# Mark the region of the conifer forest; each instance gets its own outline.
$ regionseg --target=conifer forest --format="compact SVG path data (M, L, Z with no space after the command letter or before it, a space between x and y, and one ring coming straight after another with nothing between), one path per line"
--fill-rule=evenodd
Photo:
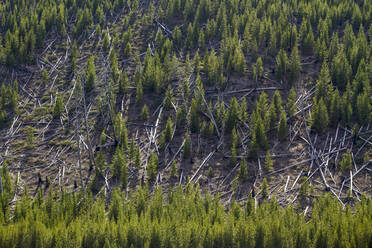
M0 4L0 247L106 247L150 248L183 247L372 247L372 0L41 0L2 0Z

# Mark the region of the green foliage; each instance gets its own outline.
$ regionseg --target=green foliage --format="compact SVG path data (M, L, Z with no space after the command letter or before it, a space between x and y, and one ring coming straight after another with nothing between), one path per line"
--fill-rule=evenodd
M86 193L65 194L56 198L51 195L44 201L32 200L27 194L18 201L15 208L17 215L10 220L7 215L5 219L8 223L0 226L1 239L0 246L7 247L20 243L22 247L51 247L67 245L71 247L143 247L147 245L153 247L161 247L163 243L174 247L188 247L192 245L207 247L211 244L221 247L259 247L263 244L268 247L276 247L281 244L287 243L294 247L313 247L330 244L341 247L349 246L368 247L370 240L370 227L371 217L368 213L371 209L371 200L363 199L357 203L353 212L348 208L344 209L339 205L336 199L332 199L329 195L321 197L315 200L311 221L306 217L297 213L293 208L284 209L278 206L275 200L265 201L255 207L253 198L249 197L242 207L234 201L227 211L217 196L213 198L209 195L203 196L197 188L192 186L185 193L180 186L168 192L167 201L162 195L161 189L156 188L151 196L146 186L140 188L131 195L127 197L116 188L111 192L111 198L106 210L104 198L99 196L93 201L92 196ZM267 188L261 192L265 200L267 196ZM262 183L262 189L268 186L265 178ZM73 229L74 235L69 232Z
M148 178L150 181L154 181L156 179L158 166L158 158L156 154L152 152L150 154L148 163L147 168L147 172Z
M121 185L124 190L127 187L128 183L128 179L129 175L127 166L127 162L125 157L123 153L120 148L117 148L114 155L111 167L112 169L113 176Z
M64 110L64 106L61 94L59 93L57 93L55 104L53 110L53 114L54 118L59 118L63 112Z
M168 88L165 95L164 102L164 107L169 110L170 109L172 108L172 102L174 101L173 92L171 86L172 85L168 85Z
M173 134L173 124L171 118L169 117L167 121L165 130L164 132L164 136L165 142L170 142L172 138Z
M327 131L329 120L327 108L323 100L324 99L320 99L318 103L316 99L314 99L314 104L312 114L312 127L320 134L322 134Z
M257 84L259 79L261 79L263 77L264 73L263 63L261 57L258 57L256 62L253 66L252 64L252 78L255 82Z
M351 169L352 167L352 156L350 150L347 151L347 152L343 154L342 159L340 163L340 168L342 172L345 172Z
M195 98L193 98L191 103L190 118L190 128L191 132L196 133L198 133L200 129L200 124L199 111L199 107L197 102Z
M148 108L146 104L145 103L141 111L141 119L144 121L148 120L149 116L149 112Z
M266 199L268 196L268 189L267 180L268 179L264 178L261 185L261 194L263 199Z
M285 112L286 111L282 111L280 115L280 118L277 133L278 131L278 139L282 141L286 139L288 134L287 122L287 118Z
M120 73L119 84L119 94L124 94L128 92L130 82L129 84L129 82L127 72L128 71L124 70Z
M231 100L229 109L228 110L226 119L225 124L226 131L229 132L236 128L241 118L240 107L236 98L234 96Z
M298 45L295 45L292 50L288 66L290 74L289 76L290 82L294 82L298 77L300 73L301 69L301 65L299 53L297 46Z
M27 131L26 141L26 145L29 149L30 148L34 146L35 137L34 139L34 128L30 126L26 128L28 129L27 130L26 133Z
M277 63L276 74L277 72L277 77L280 79L284 79L285 76L288 70L289 65L288 56L287 58L287 53L282 49L281 49L276 59Z
M170 173L171 177L176 178L177 178L177 174L178 170L177 165L175 160L173 160L171 164Z
M267 151L265 159L265 163L264 168L265 166L266 171L271 172L273 171L273 161L271 157L271 152L269 151Z
M96 73L94 59L94 55L90 56L88 60L86 72L85 77L85 91L88 92L89 92L94 89L96 81Z
M236 165L237 161L237 153L236 149L237 143L237 133L235 128L233 128L231 136L231 151L230 166L233 167Z
M107 52L109 48L110 44L110 40L108 36L108 34L109 33L105 32L103 40L103 50Z
M248 179L248 169L246 159L243 157L240 163L239 171L239 175L238 176L241 183L242 181L242 183L247 181Z

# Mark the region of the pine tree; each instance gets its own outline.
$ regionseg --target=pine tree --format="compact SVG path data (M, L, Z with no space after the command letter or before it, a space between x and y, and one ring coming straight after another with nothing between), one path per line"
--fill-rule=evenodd
M119 148L117 148L114 155L112 162L111 168L112 168L113 177L116 178L117 182L120 182L124 189L125 188L126 188L128 180L128 172L126 159L121 149Z
M287 54L283 49L281 49L278 54L277 59L276 57L277 65L276 72L279 79L284 79L285 76L287 72L289 64Z
M86 92L90 92L95 87L96 75L94 60L94 56L92 55L88 58L87 69L85 79L85 90Z
M261 57L258 57L256 61L255 65L252 65L253 79L257 85L259 79L263 77L264 73L263 63Z
M175 160L172 160L170 172L171 177L176 178L177 176L177 169L178 171L177 165Z
M300 73L301 69L301 65L299 53L297 46L298 45L295 45L292 50L292 51L288 67L289 67L290 75L290 82L293 83L298 77Z
M337 89L333 92L330 103L329 112L330 125L332 125L332 127L336 127L341 119L342 109L343 108L341 100L339 93L339 92Z
M165 142L170 142L172 138L173 134L173 124L171 118L169 117L167 121L164 135L165 139Z
M53 110L53 114L54 118L59 118L61 115L64 109L64 107L62 97L60 93L57 93L56 100Z
M173 42L175 46L179 48L180 46L181 48L182 42L182 36L181 31L178 26L175 26L174 30L173 31L173 36L174 42Z
M267 180L265 177L262 182L261 189L261 194L263 199L266 199L268 196L268 189Z
M270 151L267 151L265 159L265 166L264 166L265 168L268 172L272 172L273 170L273 160L272 160Z
M171 86L172 85L168 85L168 88L165 95L164 103L164 107L169 110L170 109L172 108L172 102L174 101L173 96L173 92Z
M249 146L249 157L253 159L257 159L258 153L258 148L259 150L258 144L257 142L255 133L253 133L251 139Z
M370 119L372 107L371 108L370 98L371 98L369 93L370 91L365 90L365 91L357 96L356 107L358 120L359 124L364 125L362 124L367 124L367 123L372 120Z
M148 108L146 104L144 104L144 105L141 112L141 119L144 121L148 120L149 116L149 112Z
M297 107L296 103L296 99L297 99L296 93L293 87L290 90L288 95L286 107L287 111L289 117L292 117L296 112Z
M327 130L328 126L329 119L328 118L328 113L326 105L324 103L323 99L321 99L318 101L317 102L314 98L314 102L312 114L312 122L313 120L312 127L320 134L322 134Z
M237 142L237 135L236 130L237 129L233 128L231 136L231 151L230 166L233 167L236 165L237 161L237 156L236 158L237 154L236 150Z
M29 126L27 129L27 131L26 144L27 148L32 148L34 145L35 138L34 135L34 131L33 127Z
M157 175L158 159L157 155L155 153L151 152L150 154L148 163L147 168L147 172L148 178L150 181L154 181L155 180Z
M318 77L316 88L317 90L315 96L316 96L316 100L319 101L321 97L322 98L323 98L324 103L328 103L328 102L330 99L331 94L333 86L331 85L330 81L331 79L329 71L328 65L325 61L322 65L319 76Z
M266 150L268 146L267 135L266 137L265 128L263 122L260 116L257 116L256 120L255 129L255 135L258 144L261 149Z
M48 74L47 70L44 69L41 76L41 82L45 85L47 85L49 83L50 79L49 72Z
M234 58L233 63L233 67L234 71L238 73L240 76L244 76L247 65L246 67L246 61L242 51L240 47L238 46L237 48L236 46L233 57Z
M103 50L107 52L109 48L110 44L110 40L108 36L108 34L109 33L105 32L103 42Z
M243 157L240 163L239 175L239 179L241 183L243 183L247 181L248 179L248 169L245 157Z
M140 80L137 82L136 89L136 103L138 106L141 102L142 104L143 98L143 91L142 80Z
M342 45L339 45L337 55L333 58L331 68L331 78L333 83L336 84L339 89L345 89L348 82L350 82L352 74L352 69L346 56Z
M234 96L231 100L230 105L230 107L228 111L226 121L225 123L226 131L229 132L236 127L240 120L240 108L237 100Z
M124 58L130 58L130 57L132 53L132 46L130 42L127 42L126 44L123 52Z
M342 161L340 163L340 167L342 172L346 172L346 171L351 169L352 167L352 156L350 150L347 151L347 152L343 154Z
M282 141L283 141L287 138L288 132L287 124L287 120L286 116L285 111L282 111L280 115L280 118L278 128L278 139Z
M119 82L119 94L126 94L128 92L129 86L129 82L127 74L127 71L125 69L120 73Z
M283 110L283 102L279 91L277 89L274 93L273 98L273 103L275 106L275 108L277 112L276 112L279 117L280 114Z
M193 98L191 103L190 118L191 119L190 128L191 132L196 133L198 133L200 128L200 122L199 113L198 115L199 108L197 102L195 98Z

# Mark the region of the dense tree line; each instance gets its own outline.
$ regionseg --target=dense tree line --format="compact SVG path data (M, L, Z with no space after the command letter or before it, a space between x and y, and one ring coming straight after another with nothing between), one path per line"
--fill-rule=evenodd
M0 196L0 247L7 247L370 247L372 243L372 231L370 227L372 220L372 204L370 199L364 198L354 206L353 211L348 205L345 210L330 194L316 200L313 207L310 220L290 207L284 209L278 205L275 199L266 200L256 207L254 198L250 197L243 203L238 203L233 200L227 212L217 196L213 197L209 194L202 196L199 188L194 186L170 188L165 197L159 187L150 193L147 185L141 187L135 192L130 192L128 196L116 188L112 191L110 203L106 204L106 198L102 192L93 199L90 193L78 192L71 194L50 190L45 198L41 189L33 200L26 189L21 199L16 202L14 209L10 209L8 202L12 198L17 185L13 185L5 164L1 170L3 180ZM113 163L120 163L121 158L118 154ZM262 196L265 200L267 193L263 185ZM122 173L120 168L117 173Z

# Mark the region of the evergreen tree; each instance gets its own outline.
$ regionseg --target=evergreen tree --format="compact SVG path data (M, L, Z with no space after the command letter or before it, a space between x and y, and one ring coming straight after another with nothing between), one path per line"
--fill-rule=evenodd
M288 134L287 121L287 120L286 116L285 111L282 111L280 115L280 118L278 128L278 139L282 141L286 139Z
M239 174L239 179L241 183L243 183L247 181L248 179L248 169L245 157L243 157L240 163Z
M296 93L293 87L292 87L289 92L287 100L287 104L286 105L288 116L291 117L296 113L297 106L296 104L296 100L297 98Z
M256 62L255 65L252 65L253 79L257 85L259 79L261 79L263 77L264 73L263 63L261 57L258 57Z
M267 135L266 137L265 128L263 122L260 116L257 116L256 120L255 129L255 135L258 144L261 149L266 150L268 146Z
M144 104L144 105L141 112L141 119L144 121L148 120L149 116L149 112L148 108L146 104Z
M356 106L358 121L360 125L367 124L370 120L372 107L371 106L371 98L369 93L370 91L365 90L365 91L357 96Z
M245 74L246 66L246 61L242 51L240 47L236 47L234 52L233 59L234 57L233 64L233 68L235 72L236 72L241 76L243 76Z
M318 101L317 102L315 98L314 101L312 113L312 126L319 134L323 134L327 129L329 120L328 115L328 113L326 105L324 103L323 99L321 99Z
M199 108L197 102L195 98L193 98L191 103L190 118L190 128L191 132L196 133L198 133L200 128L200 122L199 113L198 115Z
M268 172L272 172L273 170L273 160L272 160L270 151L267 151L265 159L265 166L264 166L265 168Z
M236 98L234 96L231 100L230 105L230 107L228 111L225 124L226 130L228 132L232 131L236 127L240 120L240 107Z
M339 93L339 92L336 88L332 94L329 110L329 121L331 126L336 127L340 120L341 119L342 109L343 108L341 100Z
M342 159L340 163L340 167L342 172L346 172L346 171L351 169L352 167L352 156L350 150L348 150L345 154L344 152Z
M114 155L112 162L111 168L112 168L113 177L116 178L117 182L120 182L123 188L125 188L127 187L128 179L128 171L126 159L123 153L120 148L117 148Z
M110 40L108 36L108 34L109 33L105 32L103 42L103 50L107 52L109 48L110 44Z
M264 178L261 185L261 194L263 199L266 199L268 196L268 189L267 180L268 179Z
M322 98L323 98L324 103L328 103L328 102L330 99L331 94L332 90L332 86L330 82L331 79L330 76L328 65L325 61L322 65L320 73L318 77L316 88L317 90L315 96L317 101L319 101L321 97Z
M235 128L233 128L231 135L231 151L230 166L233 167L236 165L237 161L236 147L237 145L237 133Z
M49 73L44 69L41 76L41 82L45 85L47 85L49 83L50 79Z
M59 118L64 110L64 106L61 94L59 93L57 93L56 100L53 110L53 114L54 118Z
M299 53L297 46L298 45L295 45L292 50L288 67L289 67L290 77L290 82L292 82L293 83L298 77L300 73L301 69L301 65Z
M147 172L148 178L150 181L154 181L156 178L157 174L158 162L158 158L156 154L152 152L150 154L148 163L147 168Z
M178 171L177 165L175 160L173 160L171 164L171 166L170 173L171 177L176 178L177 176L177 169Z
M90 56L88 60L86 73L85 78L85 90L86 92L90 92L95 87L96 75L94 60L94 55Z
M166 124L165 133L164 131L165 142L170 142L172 138L173 134L173 124L171 118L169 117Z
M129 88L129 83L130 85L126 70L124 70L120 73L119 82L119 94L125 94L127 93Z
M143 98L143 91L142 80L138 80L136 87L136 103L138 106L141 102L142 104Z
M276 59L277 63L276 71L278 79L284 79L285 76L287 72L289 65L288 58L286 52L282 49L281 49Z
M171 85L168 85L168 88L165 95L164 104L165 108L169 110L170 109L172 108L172 102L174 101L172 87L171 89Z
M255 133L253 133L251 139L249 146L249 157L253 159L256 159L258 155L258 148L259 150L258 144L257 142Z

